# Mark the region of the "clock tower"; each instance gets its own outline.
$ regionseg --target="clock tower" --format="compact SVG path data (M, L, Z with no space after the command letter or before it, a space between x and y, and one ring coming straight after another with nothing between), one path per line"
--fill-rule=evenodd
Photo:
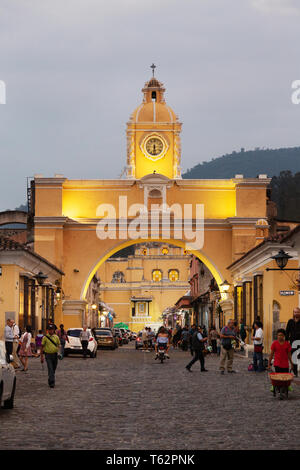
M142 90L144 96L142 104L133 112L127 125L127 178L134 179L139 179L148 174L157 173L164 175L171 179L176 179L181 178L181 170L180 166L181 156L181 149L180 134L182 125L179 121L177 116L174 112L166 103L164 97L165 88L154 76L154 65L152 65L153 75L151 79L147 82Z

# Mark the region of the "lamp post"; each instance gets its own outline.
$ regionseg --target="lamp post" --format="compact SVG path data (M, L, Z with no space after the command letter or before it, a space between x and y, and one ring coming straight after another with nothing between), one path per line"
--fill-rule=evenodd
M298 290L300 293L300 268L286 268L289 259L293 258L293 256L291 256L283 250L282 249L276 254L270 258L275 260L278 267L279 268L266 268L266 271L294 271L299 272L299 277L295 282Z
M220 287L221 295L221 300L219 304L223 312L226 321L230 318L232 317L233 311L233 303L232 299L229 298L229 294L230 284L227 280L225 280L218 286Z
M266 268L266 271L300 271L300 268L286 268L289 259L293 258L293 256L291 256L283 250L279 250L279 252L275 255L270 257L270 258L275 260L278 267L279 268Z
M41 271L36 275L34 277L37 281L40 287L41 286L42 286L47 278L48 278L48 276L44 274Z
M229 291L230 285L227 280L224 280L224 282L220 284L220 288L222 289L222 292L227 293Z

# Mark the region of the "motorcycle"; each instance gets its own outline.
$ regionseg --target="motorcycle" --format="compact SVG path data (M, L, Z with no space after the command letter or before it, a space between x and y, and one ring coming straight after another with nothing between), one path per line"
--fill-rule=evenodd
M157 357L154 359L159 359L161 362L162 364L166 358L166 351L164 346L160 346L159 344L158 349Z

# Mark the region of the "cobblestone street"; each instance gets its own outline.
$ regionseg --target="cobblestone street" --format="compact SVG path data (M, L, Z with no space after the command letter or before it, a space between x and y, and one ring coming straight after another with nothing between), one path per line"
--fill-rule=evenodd
M234 363L237 374L219 375L217 358L211 357L206 360L207 373L200 373L199 363L193 366L193 374L183 368L191 357L188 352L171 350L171 359L163 365L153 360L154 354L135 350L132 344L113 351L99 351L96 359L83 360L81 356L66 358L58 364L56 389L50 389L47 384L47 372L42 370L39 359L30 359L28 373L17 372L17 389L14 410L1 410L1 426L0 433L1 449L143 449L147 450L158 449L299 449L299 418L300 388L296 383L288 401L281 401L270 394L267 373L257 374L246 371L250 360L236 356Z

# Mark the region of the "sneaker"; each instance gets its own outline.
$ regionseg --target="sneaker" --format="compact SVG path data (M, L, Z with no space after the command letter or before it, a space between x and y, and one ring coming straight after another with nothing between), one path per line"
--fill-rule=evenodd
M191 367L186 366L185 368L190 372L192 372L190 368Z
M201 372L207 372L209 370L205 369L201 369Z
M230 370L232 371L228 371L228 373L236 373L236 371L234 370Z
M220 373L222 375L224 375L224 370L221 370Z

